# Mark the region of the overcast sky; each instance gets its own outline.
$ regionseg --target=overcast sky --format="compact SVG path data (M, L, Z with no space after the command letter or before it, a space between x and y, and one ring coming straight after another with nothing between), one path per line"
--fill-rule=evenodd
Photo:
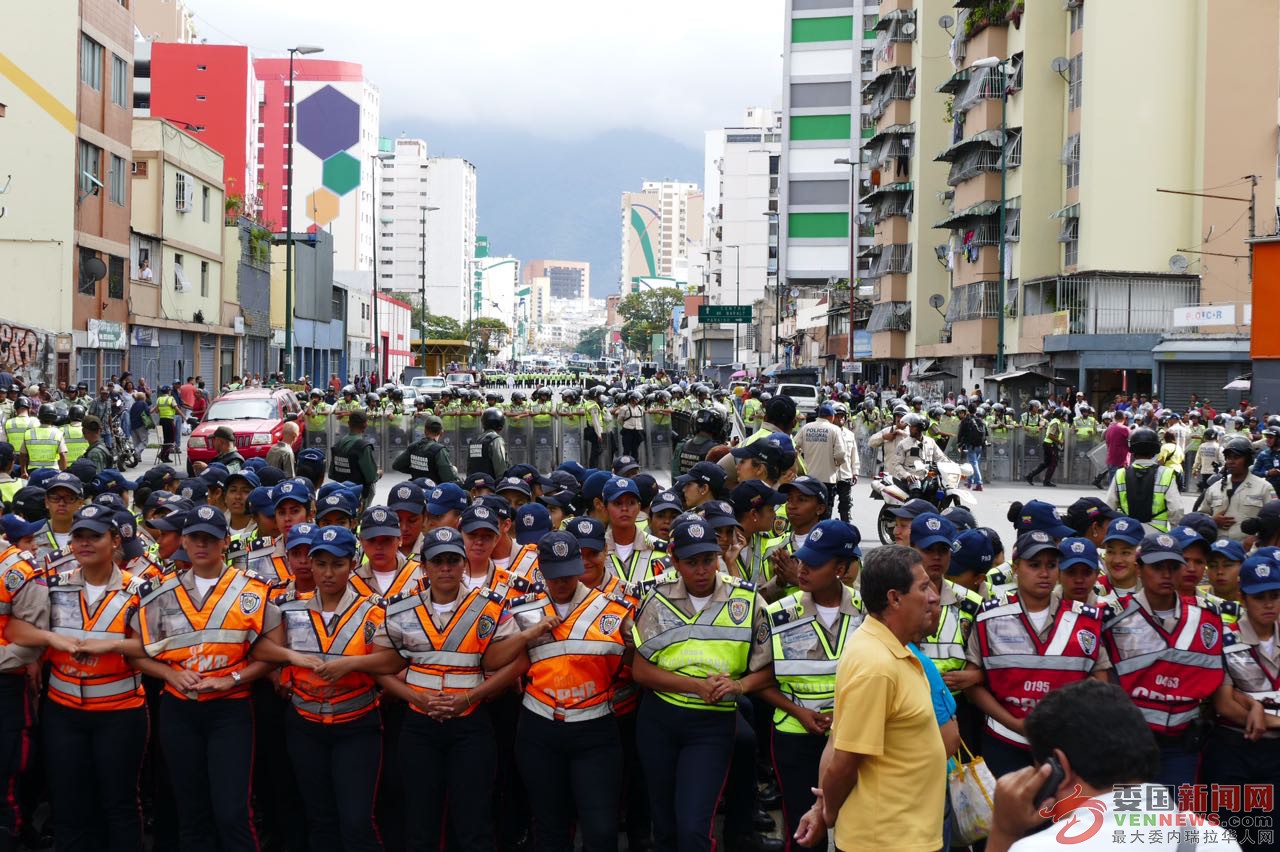
M644 0L635 4L616 0L470 0L464 3L429 0L190 0L200 37L212 43L245 43L261 56L280 55L293 44L312 43L327 48L320 57L361 62L382 93L382 134L397 135L396 119L411 117L437 122L502 126L516 124L550 137L579 137L603 130L647 128L700 150L704 130L736 123L748 105L776 106L780 98L782 9L780 0Z

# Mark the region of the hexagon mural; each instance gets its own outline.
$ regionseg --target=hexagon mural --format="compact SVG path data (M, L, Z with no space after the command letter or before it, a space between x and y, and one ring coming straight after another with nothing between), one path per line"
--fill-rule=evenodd
M325 160L323 164L322 177L322 185L339 196L343 196L360 186L361 173L360 162L350 154L343 151Z
M360 119L359 104L331 86L325 86L299 102L296 111L298 144L324 160L355 145L359 140Z
M306 211L310 219L322 227L327 225L339 216L340 210L340 199L331 191L325 188L320 188L306 197Z

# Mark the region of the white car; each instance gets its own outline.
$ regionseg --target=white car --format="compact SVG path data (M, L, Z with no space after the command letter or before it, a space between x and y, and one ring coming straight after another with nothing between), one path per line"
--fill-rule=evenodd
M777 395L786 396L790 398L795 402L798 412L803 415L817 410L819 403L819 389L812 385L783 383L777 386Z
M438 393L447 386L445 378L441 376L418 376L410 380L410 387L415 388L418 392L427 393Z

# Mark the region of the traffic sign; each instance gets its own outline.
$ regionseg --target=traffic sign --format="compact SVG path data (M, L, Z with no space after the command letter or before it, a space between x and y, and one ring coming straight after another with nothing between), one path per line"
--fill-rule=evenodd
M698 310L698 318L700 323L714 323L747 324L752 323L752 305L699 305Z

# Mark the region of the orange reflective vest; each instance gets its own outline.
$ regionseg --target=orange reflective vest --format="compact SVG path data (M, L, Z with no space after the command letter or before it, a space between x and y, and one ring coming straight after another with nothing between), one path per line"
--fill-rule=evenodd
M13 612L13 599L27 583L34 581L40 583L44 582L43 575L29 558L30 554L12 545L0 553L0 647L12 644L3 636ZM17 660L18 666L6 670L6 673L22 673L21 660ZM30 661L34 661L35 652L31 652Z
M227 676L248 666L251 646L263 631L265 607L269 604L268 584L228 567L207 595L202 608L195 605L178 575L168 580L141 600L139 620L142 641L149 656L176 668L185 668L207 676ZM246 683L226 691L214 693L183 693L166 684L165 691L176 697L198 701L248 697L251 687Z
M513 579L518 577L524 579L530 583L543 583L544 579L539 567L537 545L523 545L513 558L507 570Z
M441 631L436 628L431 618L430 593L425 588L419 593L389 602L386 611L386 633L394 649L410 662L405 683L414 690L426 692L464 693L481 685L484 681L482 658L496 632L504 607L503 594L486 588L474 589L460 601L449 624ZM467 708L462 715L469 715L475 710L474 706ZM424 712L413 704L409 705L416 712Z
M372 597L386 600L406 594L415 594L421 581L421 562L416 558L410 558L399 571L388 589L384 593L375 588L370 578L363 577L354 571L350 575L348 583L355 592L362 597ZM357 570L362 570L368 567L366 563Z
M612 703L614 715L621 716L635 712L638 708L640 689L634 682L632 675L633 665L627 661L619 672ZM613 598L626 606L632 616L639 603L638 587L628 585L616 577L606 576L598 590L602 593Z
M373 638L385 617L385 609L380 599L359 596L345 612L336 614L332 630L325 623L322 615L309 605L315 593L304 593L298 596L288 595L276 599L284 623L286 644L290 649L326 660L368 654L375 650ZM281 681L291 687L293 708L305 719L324 724L338 724L351 721L376 709L379 696L373 676L362 672L353 672L333 682L327 681L308 669L288 666L283 669Z
M108 711L132 709L143 706L145 699L140 675L119 652L91 657L84 661L77 660L69 653L49 648L45 655L51 665L48 682L50 700L68 707L90 711ZM48 578L51 632L75 639L96 639L117 640L127 638L129 618L139 605L140 596L150 591L150 585L146 580L122 571L120 577L123 588L104 592L91 610L84 597L85 586L80 570L74 570Z
M586 596L544 640L531 645L527 650L531 665L527 674L523 708L545 718L568 722L586 721L611 714L613 698L626 649L622 626L630 612L625 603L591 589ZM513 602L510 612L522 629L558 615L549 597L539 595Z

